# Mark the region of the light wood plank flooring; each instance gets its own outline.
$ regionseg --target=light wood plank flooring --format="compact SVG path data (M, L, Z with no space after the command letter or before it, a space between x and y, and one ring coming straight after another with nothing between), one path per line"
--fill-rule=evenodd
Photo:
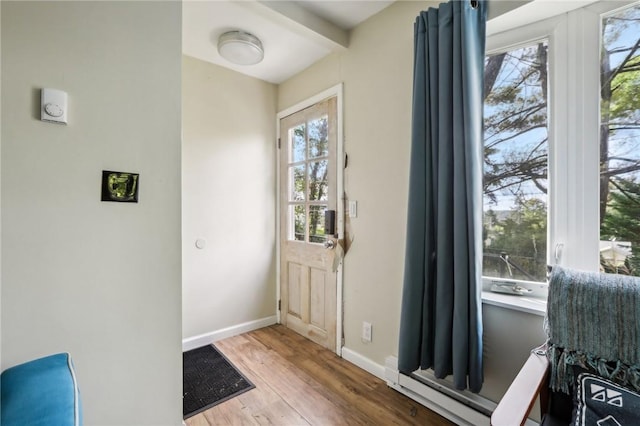
M280 325L276 325L216 342L216 347L222 352L255 384L255 388L186 420L187 426L232 425L433 425L437 426L454 424L386 386L385 382L344 360L327 350Z

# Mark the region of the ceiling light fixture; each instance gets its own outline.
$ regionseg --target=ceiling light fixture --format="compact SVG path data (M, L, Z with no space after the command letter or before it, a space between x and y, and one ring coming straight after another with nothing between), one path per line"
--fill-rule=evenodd
M264 52L262 44L260 40L252 34L242 31L230 31L222 34L218 40L218 51L222 57L235 64L240 65L253 65L262 61L264 57Z

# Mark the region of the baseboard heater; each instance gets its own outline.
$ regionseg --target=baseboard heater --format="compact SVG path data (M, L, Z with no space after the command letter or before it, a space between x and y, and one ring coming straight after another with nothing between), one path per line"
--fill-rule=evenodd
M455 389L443 380L439 380L426 371L415 372L408 376L399 372L397 368L397 357L387 357L385 364L385 376L388 386L411 398L417 402L455 423L462 426L489 426L491 414L495 408L496 404L487 399L469 392L461 392Z
M388 386L407 396L458 425L465 426L490 426L490 417L496 406L494 402L477 394L466 391L460 391L454 388L452 384L445 380L437 379L430 371L417 371L408 376L397 371L397 357L391 356L385 360L385 377ZM534 426L539 424L528 418L525 426Z

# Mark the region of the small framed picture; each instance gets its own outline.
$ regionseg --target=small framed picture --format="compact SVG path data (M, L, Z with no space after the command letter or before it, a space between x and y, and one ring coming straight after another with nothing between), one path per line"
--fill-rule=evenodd
M104 171L102 173L102 180L101 201L122 202L129 202L138 203L139 178L139 174L126 172Z

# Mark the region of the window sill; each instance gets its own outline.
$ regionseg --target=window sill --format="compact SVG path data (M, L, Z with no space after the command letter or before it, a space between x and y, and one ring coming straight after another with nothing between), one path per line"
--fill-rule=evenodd
M482 302L485 304L518 311L524 312L540 316L544 316L546 312L546 299L537 297L523 296L519 296L496 293L489 291L482 291Z

